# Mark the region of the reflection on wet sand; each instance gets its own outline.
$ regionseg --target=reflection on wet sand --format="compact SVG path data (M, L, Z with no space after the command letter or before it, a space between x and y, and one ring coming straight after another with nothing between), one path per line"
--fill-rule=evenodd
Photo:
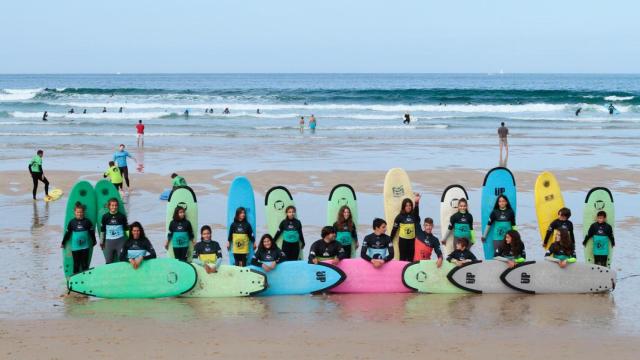
M33 201L33 211L31 227L30 226L32 236L36 236L40 235L39 230L48 224L49 216L49 202L44 202L44 205L41 205L42 203L37 201ZM42 214L40 211L41 206L44 208L44 212Z

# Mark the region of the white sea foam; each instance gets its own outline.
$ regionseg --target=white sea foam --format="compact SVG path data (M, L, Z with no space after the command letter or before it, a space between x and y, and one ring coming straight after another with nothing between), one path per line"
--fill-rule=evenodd
M0 89L0 101L21 101L33 99L42 89Z
M619 96L611 95L613 96L608 96L604 98L604 100L609 101L624 101L633 100L634 98L634 96Z
M162 112L138 112L134 113L124 112L123 113L113 112L102 113L90 112L86 114L79 112L73 114L56 112L48 112L49 119L55 118L72 119L74 120L79 119L107 119L111 120L120 119L156 119L165 116L172 115L172 113ZM44 114L41 112L24 112L17 111L13 112L9 112L10 116L17 118L41 118ZM174 112L173 115L177 115Z

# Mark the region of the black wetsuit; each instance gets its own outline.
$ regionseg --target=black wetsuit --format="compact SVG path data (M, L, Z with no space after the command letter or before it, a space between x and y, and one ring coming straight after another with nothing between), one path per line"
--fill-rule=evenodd
M392 238L385 234L377 235L373 233L368 235L363 239L363 243L361 249L361 258L369 262L373 259L381 259L387 262L393 260L394 256L394 251Z
M214 262L217 268L221 264L221 260L223 256L221 248L218 242L213 240L202 240L194 245L193 258L194 261L199 260L202 264Z
M337 257L340 260L345 258L346 254L343 249L341 245L334 241L327 243L322 239L320 239L313 243L311 247L308 259L311 264L317 257L320 261Z
M545 257L547 257L551 256L559 260L566 260L570 258L576 258L576 255L575 248L571 249L568 251L566 251L561 247L559 242L554 242L549 248L549 249L545 255Z
M456 240L463 237L468 239L471 246L474 242L473 237L473 217L468 211L463 213L462 212L458 212L454 214L450 217L450 223L448 227L448 231L453 231L454 243L453 245L455 249Z
M615 241L613 233L613 229L609 223L601 223L595 222L590 227L587 234L584 239L583 246L586 246L586 244L589 239L593 239L593 252L595 265L607 266L608 255L608 246L605 241L610 242L611 246L615 246Z
M173 247L174 257L180 261L187 262L189 244L194 238L194 233L190 222L186 218L182 220L172 220L169 225L168 240L171 242Z
M231 246L231 250L233 253L235 265L247 266L248 255L255 242L255 239L252 227L246 219L243 221L234 221L229 229L228 237L228 241ZM234 234L236 236L236 240L234 243Z
M447 261L458 260L458 261L471 260L473 261L478 260L477 259L473 253L467 249L465 250L459 250L455 249L447 258Z
M423 239L418 238L419 241L432 248L435 252L437 256L438 259L442 258L443 256L440 245L440 242L438 238L432 234L429 234L425 233L425 238Z
M89 269L89 251L96 243L95 233L93 225L91 221L85 218L80 220L74 218L69 222L62 241L63 247L67 241L71 241L71 247L74 265L73 273L75 274Z
M341 227L336 221L333 225L333 227L336 232L336 240L343 248L346 254L346 258L352 258L352 253L356 249L352 249L353 241L357 241L357 232L355 224L350 227L348 223L345 221Z
M276 246L272 245L271 249L268 249L261 247L258 249L254 255L254 257L251 261L251 265L255 266L260 267L265 263L280 263L287 260L286 258L286 254Z
M105 235L101 238L103 242L100 243L104 245L103 252L105 259L105 263L108 264L117 261L124 245L127 240L126 233L128 229L128 224L127 217L119 212L112 214L110 212L102 215L100 233Z
M415 204L412 212L408 214L403 212L396 216L391 233L391 237L393 240L398 233L398 238L399 260L404 261L413 261L415 249L415 243L417 227L419 226L420 221L418 204Z
M404 117L404 119L403 123L406 124L410 124L410 116L409 114L405 114Z
M123 262L127 262L131 259L134 259L142 256L144 260L148 260L156 258L156 253L154 248L150 241L146 238L137 239L129 238L124 244L119 255L119 260Z
M556 229L557 230L564 229L569 232L572 243L575 247L575 241L573 224L570 220L566 220L562 221L563 220L555 219L550 225L545 236L544 242L543 243L545 247ZM552 241L556 241L553 238Z
M41 161L36 161L35 156L28 165L28 169L31 175L33 184L33 188L32 193L34 201L36 198L37 189L38 185L38 181L43 182L45 187L45 195L48 196L49 184L48 180L45 176L42 168Z
M275 240L282 236L282 251L286 254L286 259L291 261L298 260L300 256L300 252L305 245L301 222L295 218L291 220L286 217L280 224L277 232L274 237Z
M514 211L510 208L503 210L496 208L491 212L487 226L485 231L490 231L494 234L493 238L494 246L494 250L501 246L507 231L511 230L516 224L516 219Z
M503 242L499 247L495 249L494 257L503 257L507 259L516 261L517 262L523 262L526 258L526 253L525 248L523 243L521 250L516 249L511 246L512 245L505 242Z

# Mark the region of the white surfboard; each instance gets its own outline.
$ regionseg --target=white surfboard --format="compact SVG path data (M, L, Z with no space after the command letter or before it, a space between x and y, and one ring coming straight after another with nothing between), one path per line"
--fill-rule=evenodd
M459 199L463 198L468 201L469 198L465 189L460 185L449 185L444 191L441 198L440 213L441 241L445 240L444 237L447 232L451 216L457 212L458 202ZM446 240L446 244L444 247L446 255L454 251L453 236L453 231Z
M447 276L451 283L464 290L476 293L518 293L518 291L507 286L500 280L500 276L509 268L506 262L495 260L486 260L469 263L459 267L454 268Z

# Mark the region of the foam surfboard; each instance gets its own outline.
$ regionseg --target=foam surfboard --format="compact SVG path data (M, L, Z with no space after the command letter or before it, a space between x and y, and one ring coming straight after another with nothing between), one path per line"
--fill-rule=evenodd
M288 189L282 186L276 186L269 189L265 196L265 213L268 232L273 236L275 236L279 228L280 224L286 217L286 209L290 206L295 206L294 201ZM281 235L276 241L276 245L281 249L283 240ZM301 248L299 256L299 260L303 260L304 253ZM301 241L299 246L302 246Z
M191 188L187 186L178 186L171 193L168 200L166 214L166 226L165 230L168 234L170 222L172 221L174 212L176 207L179 206L185 209L186 218L190 223L196 239L199 233L198 222L198 214L197 199L195 194ZM190 242L187 255L187 261L191 263L193 255L193 244ZM170 240L167 255L170 258L174 258L172 242Z
M541 238L541 243L543 243L548 228L552 221L557 219L559 210L564 207L564 202L558 181L552 173L548 172L542 172L535 181L534 192L535 206L538 223L539 231ZM554 242L555 234L553 234L546 247L544 248L548 250L549 246Z
M183 294L184 297L236 297L253 295L265 290L267 285L266 276L260 272L244 267L225 265L221 265L216 273L207 273L203 266L196 264L192 264L197 273L197 281L192 290Z
M447 276L456 266L448 261L443 261L441 268L437 268L437 264L436 260L422 260L422 261L410 263L405 266L402 277L404 285L418 292L444 294L469 293L452 284L449 280Z
M96 233L100 233L102 222L102 218L104 214L109 213L108 205L108 201L114 197L119 202L118 211L122 214L126 216L127 214L122 200L119 192L115 186L108 180L102 179L97 182L95 186L95 190L97 203L97 220Z
M447 277L452 284L463 290L475 293L516 293L519 292L507 286L500 280L500 276L509 268L506 262L497 260L486 260L468 263L455 268L448 273Z
M250 266L250 268L265 274L267 278L268 289L258 294L261 296L278 295L298 295L309 294L326 291L338 285L344 281L346 277L343 271L332 265L324 263L315 264L311 264L305 261L288 261L278 264L274 270L266 272L260 267Z
M344 184L339 184L332 189L329 195L327 209L327 226L333 226L337 219L340 209L344 206L348 206L350 210L354 225L357 227L358 221L358 208L356 194L354 190L350 185ZM354 239L351 246L351 258L354 258L358 257L358 252L356 246L356 242Z
M342 270L346 275L345 281L330 290L334 293L402 293L411 292L412 290L403 284L402 277L403 271L408 262L395 260L385 263L381 268L374 268L371 263L363 259L343 259L336 266Z
M242 176L234 178L229 189L227 204L227 233L234 220L234 218L237 208L242 207L246 209L246 217L253 230L255 235L256 229L255 203L254 192L250 182L246 177ZM254 253L253 244L249 244L249 253L247 259L247 263L250 263ZM230 264L234 266L235 262L231 246L229 253Z
M73 187L69 194L66 207L65 218L63 225L63 235L66 230L69 223L75 216L74 212L76 203L78 202L85 206L85 218L91 221L95 228L97 222L96 195L93 187L88 181L78 181ZM73 273L74 263L71 248L71 242L70 240L65 243L63 250L62 248L63 268L64 273L67 280ZM89 250L89 264L90 264L93 251L93 245L90 245Z
M55 201L61 198L64 193L61 189L57 188L53 189L54 190L49 191L49 197L45 197L44 200L46 202L50 202Z
M384 211L387 224L387 232L390 234L392 230L393 224L396 217L400 212L401 204L404 199L407 198L414 200L414 193L413 193L410 180L405 170L398 168L392 168L387 173L385 177L383 194L384 200ZM394 259L399 260L398 235L393 239L394 253Z
M168 200L170 195L172 191L172 189L165 189L161 194L159 198L161 200L166 201Z
M458 210L458 201L463 198L469 200L466 190L460 185L449 185L444 191L441 197L440 212L441 241L445 240L444 238L448 230L451 216L455 214ZM454 249L453 232L452 230L449 238L446 239L446 243L444 247L444 252L448 254L452 253Z
M143 261L137 271L127 262L119 262L100 266L72 276L69 280L69 290L87 295L105 298L156 298L177 296L192 289L196 283L197 277L195 269L190 264L171 259L154 259Z
M598 211L605 211L607 215L607 223L612 226L615 235L615 209L613 197L611 193L607 188L601 187L597 187L590 190L585 199L583 218L583 234L586 236L591 225L596 221ZM593 244L592 238L588 239L584 249L585 261L589 263L594 263ZM613 248L609 242L608 249L608 253L607 266L610 267L613 256Z
M566 268L560 268L557 263L549 261L530 261L518 265L512 269L509 269L502 274L500 278L505 284L515 290L531 294L558 293L593 293L608 292L613 290L615 286L616 272L608 268L592 264L578 263L569 264Z
M506 196L515 214L517 215L517 202L516 183L513 174L507 168L501 167L496 167L488 172L484 178L482 191L481 208L482 234L484 234L490 216L496 204L497 198L500 194ZM503 240L505 234L500 233L498 238L494 240L494 232L491 228L483 244L484 255L485 259L489 260L493 258L494 254L494 241L499 241Z

